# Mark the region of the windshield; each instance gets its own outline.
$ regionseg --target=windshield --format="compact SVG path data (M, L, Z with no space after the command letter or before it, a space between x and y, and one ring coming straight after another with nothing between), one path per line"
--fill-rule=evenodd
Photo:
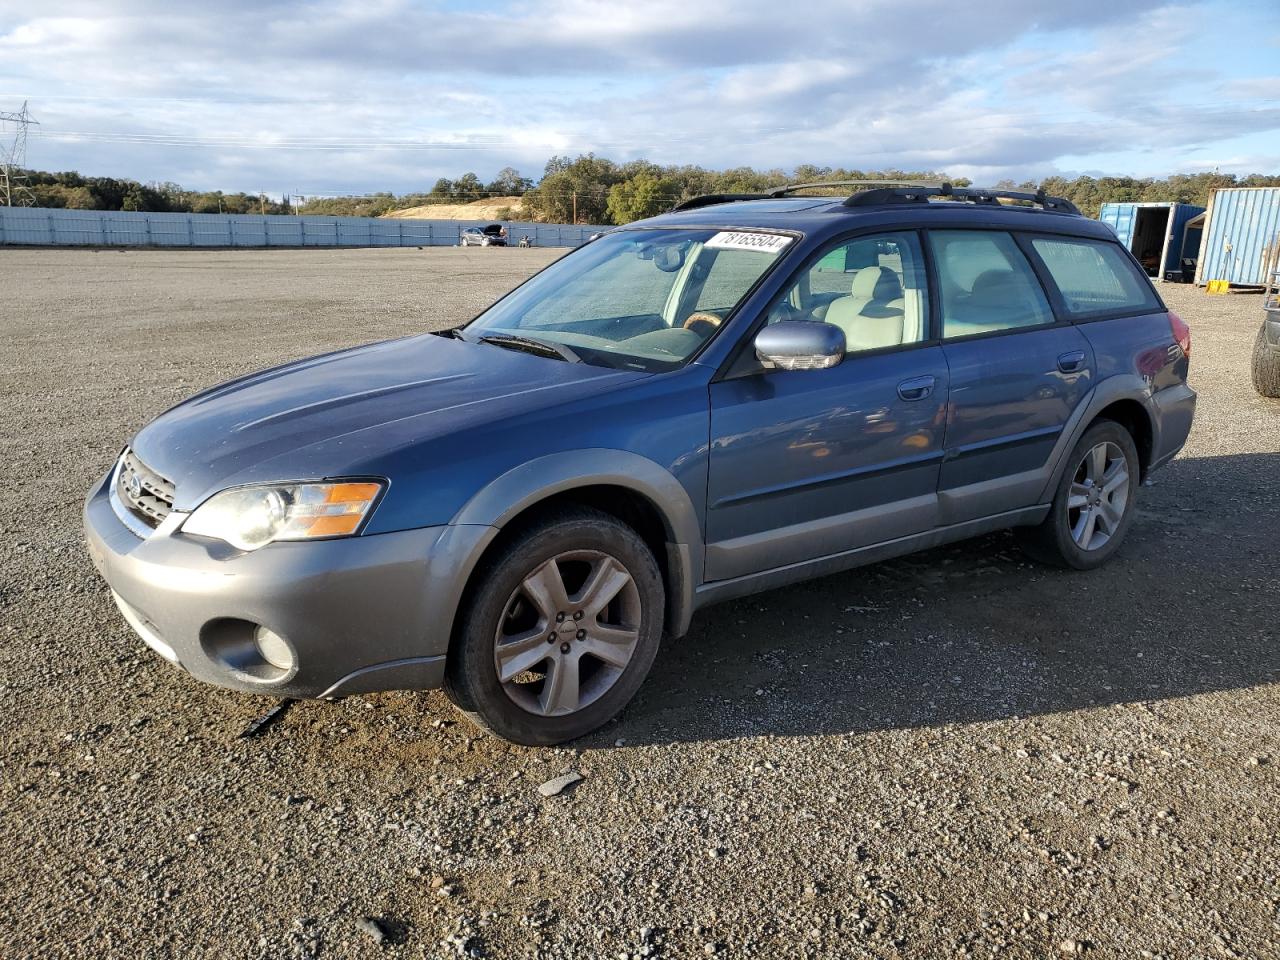
M624 230L609 233L555 263L489 309L464 329L467 340L488 339L499 344L513 337L569 348L566 354L594 364L650 370L670 369L685 362L710 338L758 280L793 242L791 237L760 232L703 229Z

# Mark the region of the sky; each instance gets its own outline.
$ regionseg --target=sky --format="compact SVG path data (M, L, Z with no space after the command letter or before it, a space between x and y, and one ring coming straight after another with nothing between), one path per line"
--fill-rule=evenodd
M518 3L415 0L223 0L190 4L175 0L0 0L0 112L29 103L34 120L26 153L30 168L178 183L193 189L318 195L427 191L437 178L473 171L486 181L507 165L537 180L548 157L591 152L617 160L790 169L801 163L871 169L933 170L984 184L1062 174L1162 176L1176 172L1280 173L1280 0L1219 0L1173 4L1135 0L977 0L972 7L934 0L837 0L790 4L744 0L524 0Z

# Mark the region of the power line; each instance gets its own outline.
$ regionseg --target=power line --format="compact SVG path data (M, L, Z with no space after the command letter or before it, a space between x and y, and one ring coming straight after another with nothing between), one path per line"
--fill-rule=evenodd
M28 108L28 102L24 101L21 110L15 113L0 111L0 133L8 123L14 125L14 136L12 142L0 142L0 203L10 207L15 206L30 207L35 205L35 197L26 174L26 148L29 126L38 122L31 119Z

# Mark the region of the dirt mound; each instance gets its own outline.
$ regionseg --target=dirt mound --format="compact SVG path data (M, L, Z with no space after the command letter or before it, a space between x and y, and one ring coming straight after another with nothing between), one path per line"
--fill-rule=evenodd
M518 218L524 215L524 209L520 196L497 197L465 203L451 203L431 204L392 211L382 215L386 218L411 219L457 220L491 221L501 219L497 214L507 208Z

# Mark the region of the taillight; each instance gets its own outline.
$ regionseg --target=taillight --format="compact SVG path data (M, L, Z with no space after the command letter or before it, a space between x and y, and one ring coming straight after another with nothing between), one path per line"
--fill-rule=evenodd
M1169 311L1168 315L1173 336L1184 354L1189 358L1191 351L1191 331L1186 322L1175 312Z

